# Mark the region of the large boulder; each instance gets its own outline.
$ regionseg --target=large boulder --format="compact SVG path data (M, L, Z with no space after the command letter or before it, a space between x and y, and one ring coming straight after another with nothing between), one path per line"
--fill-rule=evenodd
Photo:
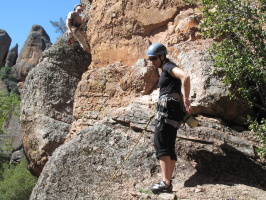
M11 39L7 32L5 30L1 29L0 30L0 67L1 67L6 63L4 62L6 57L11 43Z
M69 137L70 137L77 132L87 126L92 126L96 124L105 117L116 110L129 104L134 97L140 93L143 94L147 94L152 92L158 80L158 72L152 67L147 65L147 61L140 59L136 63L130 70L119 62L108 65L105 67L91 69L84 73L82 81L78 85L75 95L75 100L73 114L75 120L72 125Z
M16 63L16 62L18 55L18 44L17 44L12 48L10 49L7 55L6 61L5 64L6 62L5 66L11 67L15 65Z
M241 150L237 140L245 141L240 145L254 153L252 144L244 140L234 131L227 128L218 120L202 119L204 126L192 130L187 127L180 129L177 142L178 161L174 173L173 182L175 187L173 194L153 195L149 190L151 184L160 180L160 166L155 157L153 143L153 136L154 120L150 122L146 132L142 132L149 122L152 112L148 107L155 102L150 98L144 96L132 101L132 106L110 111L108 116L96 125L82 130L75 134L70 141L57 148L45 166L31 195L31 200L46 199L100 199L124 199L178 199L185 195L189 195L188 199L202 199L206 196L206 192L193 192L199 185L215 184L210 188L206 187L206 191L210 197L216 194L221 189L223 184L229 184L234 185L226 189L227 193L219 193L219 199L225 199L228 192L252 199L264 192L258 188L264 187L266 171L246 156L246 152ZM248 189L253 188L251 193L246 194L243 188ZM241 184L247 185L245 188Z
M21 96L22 100L21 105L21 117L22 129L24 136L24 148L26 155L30 162L29 168L33 174L38 175L40 174L44 165L55 149L64 142L70 126L73 121L72 112L74 95L78 82L79 82L84 71L86 71L91 61L91 56L84 52L79 45L67 46L66 47L63 42L54 45L45 51L43 53L39 63L35 68L30 71L25 81Z
M157 83L159 79L159 75L158 70L154 69L145 59L139 59L132 67L128 72L120 81L120 85L123 90L126 91L142 92L142 94L148 94L152 92Z
M129 148L133 147L134 141L140 134L118 126L112 127L103 124L86 129L85 129L73 137L69 143L58 148L45 167L31 196L31 199L96 199L102 189L118 168L129 151ZM152 153L151 140L147 143L141 142L142 144L126 163L125 166L125 170L119 173L119 178L112 184L114 187L109 188L104 196L104 199L123 199L119 193L115 192L114 188L118 189L119 186L123 181L125 175L129 181L126 188L129 189L135 184L136 176L144 180L143 174L149 174L151 168L156 169L158 166ZM76 189L63 191L63 187L67 188L71 187ZM62 185L56 188L52 184L58 185L60 181ZM131 197L126 192L126 197ZM57 180L61 176L61 181ZM44 188L45 181L47 186ZM51 163L57 163L54 165Z
M190 96L192 109L192 113L196 115L200 114L205 115L221 118L229 124L233 124L244 125L247 121L247 115L254 116L254 112L249 107L246 101L242 99L236 100L230 99L229 95L231 88L223 82L224 77L220 75L214 73L215 69L209 55L208 50L211 46L213 41L211 40L197 40L195 41L189 41L185 43L176 44L171 47L171 51L170 56L176 63L190 75L191 79L191 92Z
M17 77L20 81L24 81L29 71L33 69L39 62L42 52L46 49L51 46L50 38L44 29L39 25L33 25L25 42L23 46L17 59L17 62L15 66L13 66L14 70L16 73Z

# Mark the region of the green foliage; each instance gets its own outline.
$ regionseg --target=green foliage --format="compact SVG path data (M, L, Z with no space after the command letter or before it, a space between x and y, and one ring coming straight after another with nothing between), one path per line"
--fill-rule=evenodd
M200 0L184 0L182 1L188 4L188 5L192 7L196 7L197 5L198 3L199 5Z
M203 14L201 28L203 37L208 38L213 38L218 42L215 42L210 50L210 54L215 66L215 72L224 75L224 83L231 85L232 91L230 95L233 99L241 97L247 100L250 106L256 111L258 115L256 120L250 120L250 130L257 138L260 144L257 150L260 157L265 157L266 153L266 120L261 118L265 118L266 108L266 47L265 43L266 29L266 4L265 0L204 0L199 1L187 0L183 0L191 6L198 5L202 10Z
M0 79L4 81L3 82L7 85L9 91L13 92L14 93L19 94L18 87L17 88L17 83L19 82L17 78L15 77L14 73L13 73L11 68L7 66L0 68Z
M4 132L3 127L4 123L8 121L12 116L16 115L18 116L18 108L20 104L20 99L18 95L14 93L10 93L4 90L1 90L0 93L0 134L3 134Z
M263 119L260 123L260 125L257 121L253 121L249 127L251 131L257 138L259 142L259 146L255 148L260 158L265 158L266 156L266 119Z
M63 34L67 29L65 21L61 18L63 17L60 17L59 21L54 21L50 20L50 22L52 25L56 30L55 32L58 33Z
M12 140L10 139L6 139L5 141L4 148L3 148L5 152L5 154L11 156L13 148L12 147ZM1 160L0 163L1 165ZM0 155L1 157L1 153Z
M13 93L10 93L4 90L1 90L0 93L0 136L5 134L6 135L9 133L5 130L5 126L4 126L11 118L12 117L18 117L19 113L19 110L20 100L18 95ZM2 143L4 143L3 147L0 148L0 167L4 161L5 162L8 158L7 154L10 153L11 153L12 148L11 147L11 141L9 140L3 140ZM5 155L4 153L5 150Z
M36 177L32 176L30 172L27 169L27 162L25 158L24 158L21 163L16 166L5 163L1 169L0 172L0 200L28 200L30 197L33 188L36 183L37 179Z
M231 95L234 97L243 97L249 102L250 106L253 106L262 111L266 111L265 93L266 83L266 47L264 39L265 39L266 33L263 27L265 24L266 15L265 10L265 5L264 1L260 0L254 2L253 0L202 0L201 4L203 13L203 19L202 26L203 36L208 37L213 37L220 40L220 42L215 43L210 51L217 72L223 73L225 76L224 82L232 85L233 90Z

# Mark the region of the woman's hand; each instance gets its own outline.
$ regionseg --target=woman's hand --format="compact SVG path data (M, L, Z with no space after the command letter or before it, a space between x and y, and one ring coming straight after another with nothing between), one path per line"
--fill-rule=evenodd
M190 114L191 110L190 104L190 100L188 98L184 98L183 100L185 108L187 113Z

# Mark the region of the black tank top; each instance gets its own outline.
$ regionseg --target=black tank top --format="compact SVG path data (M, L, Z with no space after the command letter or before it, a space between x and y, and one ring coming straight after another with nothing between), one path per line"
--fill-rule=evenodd
M176 93L181 94L181 84L182 86L181 80L176 78L172 76L171 75L170 73L174 67L178 67L177 66L175 63L171 62L168 62L164 64L162 68L162 72L159 79L160 95L160 96L163 95L171 93Z

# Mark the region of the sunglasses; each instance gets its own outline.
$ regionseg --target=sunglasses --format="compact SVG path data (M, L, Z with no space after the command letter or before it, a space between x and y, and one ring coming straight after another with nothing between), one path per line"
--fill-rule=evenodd
M77 9L77 11L81 11L82 13L83 9Z
M157 55L156 57L149 57L148 60L152 61L156 61L158 59Z

